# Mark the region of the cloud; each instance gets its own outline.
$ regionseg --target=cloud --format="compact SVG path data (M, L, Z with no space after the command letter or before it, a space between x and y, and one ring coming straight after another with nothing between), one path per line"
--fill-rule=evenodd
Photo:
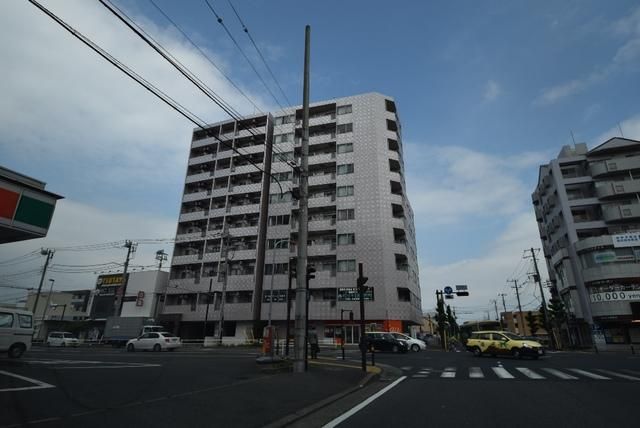
M492 318L496 317L491 299L498 299L498 292L507 292L507 310L515 310L515 296L510 288L506 285L506 281L513 275L520 278L522 284L527 280L527 273L531 270L529 265L522 260L523 250L540 247L540 240L536 221L531 209L514 215L501 234L489 244L486 252L478 257L461 260L441 265L432 265L427 262L422 263L420 269L422 302L425 310L432 311L435 306L435 289L441 289L444 285L465 284L469 286L470 296L457 298L447 302L458 309L459 316L462 320L483 319L488 310ZM540 295L531 284L523 288L522 302L523 306L529 303L528 309L540 305L535 297ZM539 266L543 279L548 277L544 260L540 254L538 254ZM499 310L503 311L500 304Z
M58 202L48 236L44 238L0 245L0 261L6 261L42 248L59 248L54 255L47 277L56 279L55 286L59 289L86 289L94 287L96 275L93 271L86 273L62 273L55 270L71 270L57 265L91 265L112 262L123 263L127 252L122 248L112 248L100 251L65 251L63 247L130 240L151 239L170 239L175 236L176 226L176 219L137 213L100 209L78 202L64 199ZM23 263L13 264L0 264L0 284L38 288L44 257L27 257ZM165 242L139 245L131 267L144 266L152 270L155 263L155 252L163 248L170 256L172 252L172 244ZM0 289L0 299L9 292L15 294L16 290ZM21 272L30 272L23 275L12 275Z
M485 86L484 96L484 100L488 102L494 101L502 92L502 90L499 84L493 80L489 80Z
M640 140L640 114L639 114L621 121L619 127L616 125L598 136L593 141L594 147L614 137L621 137L620 129L621 128L625 138Z
M592 73L584 78L576 79L545 89L541 95L534 101L534 105L545 105L552 104L581 92L603 80L614 70L610 67L602 71L597 71Z
M529 204L530 190L518 174L536 167L550 158L545 153L527 152L512 156L499 156L487 154L461 147L437 147L419 148L414 145L405 143L406 159L411 159L411 164L407 169L409 175L407 179L409 199L417 218L431 225L455 223L469 216L482 216L511 215L520 211ZM419 174L413 172L414 165ZM423 168L426 163L430 168Z

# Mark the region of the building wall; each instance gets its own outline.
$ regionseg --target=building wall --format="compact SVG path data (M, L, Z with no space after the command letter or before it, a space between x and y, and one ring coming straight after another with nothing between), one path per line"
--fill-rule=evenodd
M147 271L145 272L135 272L130 274L128 282L126 296L138 296L138 292L143 292L145 296L135 301L124 301L121 317L154 317L158 309L159 301L165 291L168 284L169 272Z
M406 193L400 124L392 98L374 93L315 103L311 106L310 122L309 235L309 264L316 267L316 278L311 281L310 319L334 324L340 317L340 309L359 311L357 302L341 300L336 290L356 287L357 263L364 263L364 272L374 290L375 299L366 303L367 320L398 320L410 324L421 324L421 307L413 215ZM162 314L179 316L186 322L203 320L209 301L209 319L218 320L225 265L220 235L228 230L233 250L229 253L231 273L228 278L224 317L230 321L248 321L257 299L261 304L261 318L281 321L286 318L286 291L288 284L288 263L297 253L297 201L288 199L270 202L268 217L289 216L289 223L282 225L270 224L267 229L267 240L289 239L288 248L266 250L265 264L283 264L285 268L272 276L267 269L263 278L263 296L251 295L255 289L259 208L258 204L262 183L260 174L250 165L234 166L239 159L213 138L200 138L196 132L192 145L172 264L168 302ZM273 120L274 157L272 173L292 173L292 168L278 152L293 153L291 159L299 159L300 109L293 107L266 117L254 117L267 124L255 130L257 140L271 138L269 124ZM220 137L256 157L256 163L264 159L264 144L251 145L249 133L233 122L222 122L211 127ZM297 189L298 185L296 176L281 182L285 192ZM343 245L343 234L355 234L355 245ZM343 220L341 216L349 209L354 209L355 219ZM277 184L271 183L270 193L276 197L279 192ZM269 289L277 290L273 303L269 304ZM348 164L353 164L353 173L340 174ZM210 283L213 297L206 299ZM348 186L353 186L353 194L346 195ZM247 204L243 205L239 195L245 195ZM352 144L352 151L344 150L345 145Z
M538 322L538 327L535 332L532 331L531 326L527 319L529 311L517 312L501 312L501 318L506 330L523 336L531 336L535 335L540 336L545 336L549 333L542 327L544 323L542 315L539 311L531 311L531 314L537 318Z

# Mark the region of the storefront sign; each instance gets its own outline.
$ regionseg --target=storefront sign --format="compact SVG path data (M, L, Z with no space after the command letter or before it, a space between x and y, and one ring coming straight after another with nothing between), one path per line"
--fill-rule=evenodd
M614 247L618 248L623 247L629 247L640 246L640 232L632 232L630 233L626 233L622 234L612 235L613 243Z
M593 255L595 263L606 263L615 262L617 257L615 251L605 251L601 252L595 253Z
M612 291L608 292L594 293L590 294L591 302L594 303L635 300L640 300L640 291Z

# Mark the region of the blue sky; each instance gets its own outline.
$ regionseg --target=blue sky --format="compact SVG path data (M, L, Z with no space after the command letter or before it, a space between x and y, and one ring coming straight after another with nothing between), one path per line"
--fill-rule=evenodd
M304 24L312 25L312 101L374 91L395 97L403 124L408 192L416 215L424 310L429 310L435 287L468 282L473 296L453 303L466 318L483 316L498 292L507 291L505 280L515 274L525 281L529 267L521 261L522 249L540 246L530 201L539 165L557 154L562 145L571 143L570 129L577 140L595 147L621 123L625 136L640 138L640 84L640 9L634 1L509 1L405 2L401 5L384 2L238 1L234 3L269 62L291 103L300 104ZM1 165L47 181L49 190L64 194L48 239L0 246L0 260L29 252L34 248L174 235L188 149L191 125L133 84L26 2L2 2L0 9L0 50L6 66L0 81L0 160ZM48 1L43 4L211 122L226 118L96 2ZM155 0L264 110L277 107L202 0L179 2ZM197 53L148 1L116 0L118 5L244 114L254 111ZM252 60L258 60L226 0L210 1ZM88 287L86 275L60 275L62 287ZM155 247L139 252L140 265L150 265ZM113 255L97 254L81 255L87 263ZM61 253L58 263L69 263L74 253ZM19 284L32 284L35 277L24 276ZM9 275L31 264L5 269ZM528 297L536 304L532 285ZM507 305L512 306L516 299L510 294Z

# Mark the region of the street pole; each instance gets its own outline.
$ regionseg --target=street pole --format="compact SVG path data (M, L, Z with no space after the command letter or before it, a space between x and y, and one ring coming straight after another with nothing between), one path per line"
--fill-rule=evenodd
M49 279L49 280L51 283L50 290L48 295L46 304L43 311L42 321L44 325L44 323L46 318L46 314L47 310L49 307L52 291L54 285L55 279ZM44 338L44 335L39 335L43 338Z
M506 314L506 309L505 298L506 294L504 293L499 293L498 296L500 296L502 298L503 308L504 313ZM500 317L500 321L501 329L505 329L504 328L502 320L502 317Z
M37 315L37 307L39 300L44 280L49 262L53 257L55 250L41 248L41 255L46 255L45 263L43 269L36 296L33 309L34 319ZM44 317L41 322L44 323ZM34 333L35 335L35 328Z
M499 320L499 315L497 305L497 301L496 299L492 299L492 301L494 304L496 315L496 320L500 321Z
M61 317L61 321L64 321L64 317L66 310L67 304L63 304L62 307L63 305L63 311Z
M269 353L273 358L273 341L272 320L273 294L273 287L275 270L276 266L275 267L276 252L277 248L284 242L287 240L282 239L275 242L273 250L272 263L272 271L270 281L270 295L268 311L268 326L270 337L269 341L270 343L270 349Z
M306 273L305 276L306 299L305 306L306 306L305 311L305 329L304 352L304 368L306 372L308 369L308 343L309 321L309 303L310 299L309 286L309 281L310 279L308 273Z
M358 269L357 288L359 293L360 309L360 328L361 356L362 370L366 372L366 355L367 347L365 329L365 314L364 295L366 288L365 284L369 278L363 276L363 264L358 262Z
M127 272L129 263L131 256L136 250L137 244L127 239L124 246L128 249L123 270L123 282L118 311L117 312L117 316L121 316L122 311L128 282Z
M221 296L220 317L219 322L218 337L218 341L219 345L222 345L223 337L224 315L224 308L226 299L226 295L227 281L229 273L229 259L228 255L229 249L228 240L228 235L225 230L222 239L222 245L224 250L225 270L223 279L223 283Z
M290 258L289 267L288 283L287 296L287 303L286 326L286 331L285 356L288 357L289 355L289 346L290 328L291 302L292 280L296 268L292 269L292 264L294 259Z
M203 330L203 347L206 339L207 327L207 325L209 312L211 296L212 288L213 278L210 278L209 289L208 288L207 301L206 310L205 314Z
M556 349L555 342L553 332L551 328L548 316L548 312L546 303L546 299L544 293L540 275L537 263L537 258L535 253L534 248L530 248L531 257L533 260L535 271L535 276L534 280L538 283L542 301L542 309L545 326L545 328L551 340L550 341L553 345Z
M518 326L518 333L520 333L520 330L524 331L524 324L522 315L522 311L519 293L519 289L520 287L518 286L517 279L512 279L514 280L509 280L509 282L513 282L514 284L513 288L515 289L517 298L519 313L519 318L520 318Z
M309 140L309 85L310 51L310 28L308 24L305 28L304 80L303 87L303 121L302 126L303 132L301 148L300 183L299 216L297 273L296 288L295 327L295 344L293 368L294 373L303 373L305 369L306 335L306 318L307 298L306 279L308 224L308 162Z

